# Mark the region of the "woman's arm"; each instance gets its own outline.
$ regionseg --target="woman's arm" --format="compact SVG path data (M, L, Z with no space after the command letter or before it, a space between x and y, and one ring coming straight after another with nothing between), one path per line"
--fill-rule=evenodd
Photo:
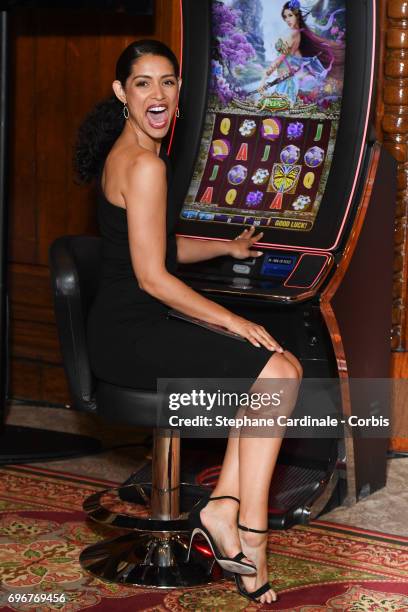
M130 251L133 268L140 288L167 305L188 315L212 323L220 325L246 338L255 346L263 345L270 350L282 350L277 343L263 327L239 317L222 306L202 296L176 277L170 274L165 267L166 247L166 171L164 162L149 152L142 152L125 172L125 178L122 194L126 203Z
M229 241L212 240L210 241L176 236L177 248L177 261L182 264L189 263L194 263L211 259L221 256L229 256Z
M209 260L221 256L230 256L239 259L245 259L249 257L260 257L263 253L258 251L252 250L252 246L263 237L263 232L255 235L255 227L245 230L233 240L222 241L216 240L203 240L183 237L179 236L176 238L177 242L177 259L179 263L194 263Z
M270 66L265 72L265 77L271 76L279 67L284 60L286 56L285 54L281 54Z

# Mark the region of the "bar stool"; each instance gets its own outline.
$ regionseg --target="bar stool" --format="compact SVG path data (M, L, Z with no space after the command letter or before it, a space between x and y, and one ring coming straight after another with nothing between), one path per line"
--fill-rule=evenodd
M85 236L65 236L56 239L50 248L50 266L56 319L64 365L74 409L94 413L108 421L153 429L152 483L138 483L131 481L120 487L96 493L84 501L84 510L92 520L126 531L117 537L89 546L81 552L80 561L83 568L101 579L119 583L168 588L206 584L221 577L220 569L207 549L198 545L186 563L189 509L204 495L209 495L209 490L199 486L180 483L180 436L177 430L169 428L161 412L158 395L154 392L118 386L95 378L90 367L86 341L86 322L88 312L96 291L101 258L101 238Z

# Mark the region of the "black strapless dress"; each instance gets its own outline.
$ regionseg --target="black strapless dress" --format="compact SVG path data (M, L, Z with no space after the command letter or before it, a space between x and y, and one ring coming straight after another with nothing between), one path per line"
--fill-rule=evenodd
M104 196L98 181L98 219L103 247L102 263L98 291L89 315L87 333L91 365L96 377L111 383L137 389L156 390L156 379L161 378L240 378L255 379L261 371L272 353L264 348L260 348L179 320L166 318L169 307L140 289L132 267L129 248L126 210L111 203ZM166 267L170 273L175 273L177 252L175 229L178 212L170 197L167 204L167 238ZM171 180L170 163L167 157L163 154L167 167L167 181Z

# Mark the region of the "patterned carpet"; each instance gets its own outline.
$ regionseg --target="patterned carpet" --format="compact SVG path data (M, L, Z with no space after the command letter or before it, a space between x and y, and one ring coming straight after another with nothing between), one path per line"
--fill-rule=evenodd
M272 610L283 612L408 612L408 539L317 521L306 527L300 526L284 532L271 532L269 540L270 578L279 594L279 602L270 606L258 606L239 596L232 582L225 581L210 587L158 591L104 583L86 574L78 564L78 554L84 546L113 533L85 521L81 508L83 499L96 490L107 487L111 483L25 466L8 466L0 469L0 610L18 610L33 612L90 610L119 612L167 612L198 611L202 612ZM38 603L17 601L23 594L37 594ZM65 597L65 602L40 601L52 594Z

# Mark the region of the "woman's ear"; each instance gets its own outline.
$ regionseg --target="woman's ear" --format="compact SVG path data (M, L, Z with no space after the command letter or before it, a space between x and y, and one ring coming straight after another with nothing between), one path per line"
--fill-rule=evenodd
M126 104L126 96L121 83L119 80L115 80L112 84L112 88L117 98L124 104Z
M180 78L178 78L178 87L179 93L181 88L182 83L182 79Z

